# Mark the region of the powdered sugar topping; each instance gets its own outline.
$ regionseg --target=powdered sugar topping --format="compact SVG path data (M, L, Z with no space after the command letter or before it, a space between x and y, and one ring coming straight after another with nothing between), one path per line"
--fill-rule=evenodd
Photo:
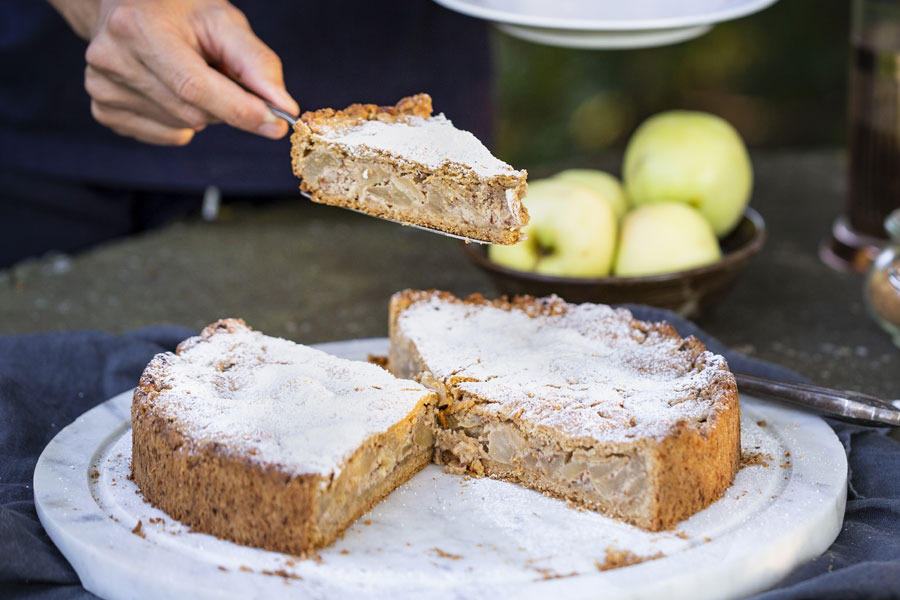
M425 388L413 382L398 379L376 365L337 358L323 352L282 339L269 337L249 329L234 327L232 333L218 332L207 340L191 339L181 354L162 354L154 358L158 382L165 387L155 399L156 407L165 415L174 417L182 431L198 444L214 441L256 463L275 465L292 474L318 473L326 476L339 471L343 462L367 439L386 430L410 413L426 393Z
M664 435L678 419L696 423L708 417L716 402L713 383L728 376L723 358L708 352L697 353L683 346L680 339L669 337L651 329L646 332L632 328L630 313L603 305L571 305L561 314L532 317L517 309L505 310L488 305L466 304L433 298L410 305L398 318L398 328L414 343L422 359L435 377L487 401L478 408L507 419L513 417L532 428L550 427L572 438L611 440Z
M388 153L396 158L414 161L433 169L438 169L450 163L471 170L481 176L488 177L500 175L520 175L521 173L497 158L471 133L455 128L450 120L441 114L427 118L412 116L393 122L384 122L377 120L368 120L359 125L318 135L324 140L348 146L358 154L365 155L370 148Z

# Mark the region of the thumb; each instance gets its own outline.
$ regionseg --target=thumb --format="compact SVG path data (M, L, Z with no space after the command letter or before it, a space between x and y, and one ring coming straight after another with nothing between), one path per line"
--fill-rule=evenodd
M243 14L235 9L236 14L224 14L219 11L214 11L216 21L211 28L216 34L209 36L208 41L201 39L207 53L241 84L270 102L293 115L299 114L299 106L285 89L281 59L278 55L255 35Z

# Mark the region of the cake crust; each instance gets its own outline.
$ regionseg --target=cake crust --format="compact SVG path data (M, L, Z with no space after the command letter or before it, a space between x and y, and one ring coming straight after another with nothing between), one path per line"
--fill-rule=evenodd
M406 311L419 304L439 311L441 303L470 309L487 308L526 315L541 322L565 320L579 308L556 298L517 297L490 301L477 294L462 300L444 292L407 290L393 296L390 308L390 367L397 376L413 377L436 391L440 397L435 429L436 461L454 472L497 477L515 482L652 531L667 529L718 499L732 482L740 461L740 414L736 384L723 359L711 354L697 338L681 339L670 324L641 322L622 309L605 313L603 319L618 323L615 335L630 335L664 345L676 360L683 355L685 369L706 370L703 389L687 390L683 401L703 404L699 415L664 419L648 432L626 412L618 414L605 403L596 405L617 425L611 429L579 419L567 419L539 394L533 404L547 410L530 411L529 406L500 396L475 392L483 375L491 372L491 356L479 357L479 369L451 368L438 357L423 355L415 339L414 326L401 322ZM678 395L668 395L666 400L680 402ZM439 336L435 330L429 330L429 340Z
M375 216L450 233L472 239L504 244L513 244L525 238L522 229L529 221L528 213L521 201L527 187L527 172L514 170L491 156L491 168L454 160L450 155L439 164L425 164L422 156L427 147L413 145L408 152L391 151L366 142L350 144L341 139L350 132L373 122L395 127L399 131L414 129L428 123L441 125L440 131L453 128L441 115L432 118L432 100L426 93L402 98L396 105L354 104L340 110L329 108L303 113L294 126L291 155L293 171L301 180L300 188L316 202L349 208ZM472 137L468 141L488 153L470 134L453 130L458 134ZM434 147L433 151L440 153L441 147Z

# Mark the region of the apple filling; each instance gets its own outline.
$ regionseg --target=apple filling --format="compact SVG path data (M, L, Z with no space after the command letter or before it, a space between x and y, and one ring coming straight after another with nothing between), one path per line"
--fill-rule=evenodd
M649 486L648 466L640 454L621 454L589 447L565 449L552 439L524 433L515 423L470 410L452 414L445 411L438 414L435 438L435 462L442 464L451 472L496 476L575 501L582 505L614 515L624 515L643 510L651 495L644 493Z
M326 489L318 496L314 538L324 540L333 539L335 535L401 483L431 461L433 444L433 413L431 407L423 405L409 420L402 421L383 434L371 439L351 456L337 476L321 483Z
M306 151L298 160L307 187L316 190L317 200L359 209L392 219L429 226L440 226L442 222L452 222L472 237L480 238L482 230L517 229L523 226L521 203L517 193L511 193L505 188L482 181L436 175L410 167L388 164L376 157L355 157L338 153L335 149L320 146ZM351 203L335 200L343 198L356 199Z

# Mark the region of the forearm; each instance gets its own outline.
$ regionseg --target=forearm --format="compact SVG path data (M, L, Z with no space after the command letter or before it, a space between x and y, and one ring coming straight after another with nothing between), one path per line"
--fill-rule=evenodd
M98 19L100 0L47 0L50 5L56 10L79 36L86 40L90 39Z

